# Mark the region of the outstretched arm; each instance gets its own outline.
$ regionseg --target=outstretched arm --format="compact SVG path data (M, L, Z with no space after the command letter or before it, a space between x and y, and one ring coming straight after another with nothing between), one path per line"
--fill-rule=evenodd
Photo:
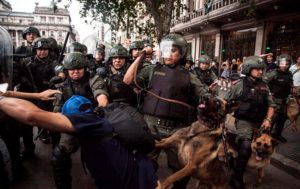
M8 97L20 98L25 99L29 99L46 100L55 100L56 97L54 95L61 92L57 90L53 90L49 89L39 93L29 93L13 91L8 91L4 93L1 93L0 91L0 95Z
M4 112L10 116L20 121L21 122L26 123L33 126L37 126L51 130L61 132L74 132L75 130L70 121L67 117L59 113L54 113L45 111L39 108L32 103L28 101L14 98L8 98L0 96L0 110Z

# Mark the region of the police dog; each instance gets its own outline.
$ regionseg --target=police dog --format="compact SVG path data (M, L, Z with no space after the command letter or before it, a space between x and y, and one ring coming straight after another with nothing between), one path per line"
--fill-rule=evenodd
M300 86L298 86L294 88L294 95L293 93L294 98L290 98L287 105L287 115L292 125L292 129L295 131L298 131L299 129L298 125L297 124L297 119L300 113Z
M261 183L264 176L264 170L266 166L270 164L271 156L273 154L275 147L275 146L279 143L270 136L266 134L261 134L261 135L257 137L252 141L251 146L252 151L251 156L248 161L248 167L255 169L257 169L258 173L257 181L256 185L262 184Z
M173 147L178 150L178 158L183 168L166 178L162 183L162 189L167 188L176 181L188 176L192 176L197 179L202 185L206 185L210 188L226 188L228 181L227 175L222 162L218 160L218 155L224 156L224 144L222 143L217 144L217 139L222 135L222 129L220 125L224 125L225 111L225 102L213 96L209 95L201 99L201 102L198 108L198 121L194 122L190 127L182 128L169 137L156 142L156 148L166 148ZM235 151L227 144L226 146L230 154L235 155Z

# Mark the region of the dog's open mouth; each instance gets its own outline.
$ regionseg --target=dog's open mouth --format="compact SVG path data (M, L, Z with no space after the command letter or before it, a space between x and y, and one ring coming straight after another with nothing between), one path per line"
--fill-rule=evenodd
M269 153L268 155L268 152L260 151L256 151L256 160L259 161L260 161L268 157Z

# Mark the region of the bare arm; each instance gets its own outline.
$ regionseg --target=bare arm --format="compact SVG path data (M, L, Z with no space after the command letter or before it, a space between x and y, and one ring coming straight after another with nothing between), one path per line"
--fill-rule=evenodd
M98 103L98 106L103 107L105 107L109 104L107 96L105 94L101 94L97 96L96 99Z
M65 116L59 113L54 113L45 111L39 108L29 101L13 98L0 97L0 110L4 112L10 116L24 123L26 123L33 126L37 126L51 130L61 132L72 132L76 131L69 119Z
M48 89L50 90L46 90L40 93L29 93L13 91L7 91L6 93L0 94L0 95L8 97L20 98L25 99L29 99L46 100L53 100L55 99L54 95L61 92L57 90L52 90Z
M275 108L270 106L268 109L266 117L263 122L262 124L262 128L263 127L267 129L270 129L271 127L272 119L274 114Z
M153 52L152 48L148 47L145 47L138 57L136 59L130 66L127 70L125 75L123 79L123 82L128 85L132 84L134 82L134 78L136 73L135 73L138 69L139 66L146 55L149 55L153 53Z
M143 60L144 54L141 54L140 56L136 58L136 59L130 66L126 72L126 73L123 79L123 82L128 85L132 84L134 80L134 77L135 71L138 69L139 63L140 65L142 58Z

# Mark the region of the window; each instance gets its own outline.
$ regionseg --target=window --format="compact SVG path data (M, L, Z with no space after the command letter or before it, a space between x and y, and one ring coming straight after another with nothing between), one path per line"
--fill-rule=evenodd
M54 37L54 31L51 31L50 34L51 37Z
M45 36L45 31L42 31L42 35Z
M60 37L62 36L62 32L60 30L58 33L59 38Z
M49 22L53 23L54 21L54 17L49 17Z
M41 22L46 22L46 17L45 16L41 16Z
M19 23L22 23L23 20L21 19L20 18Z
M63 18L59 17L58 16L57 21L61 23L62 21L63 23Z

